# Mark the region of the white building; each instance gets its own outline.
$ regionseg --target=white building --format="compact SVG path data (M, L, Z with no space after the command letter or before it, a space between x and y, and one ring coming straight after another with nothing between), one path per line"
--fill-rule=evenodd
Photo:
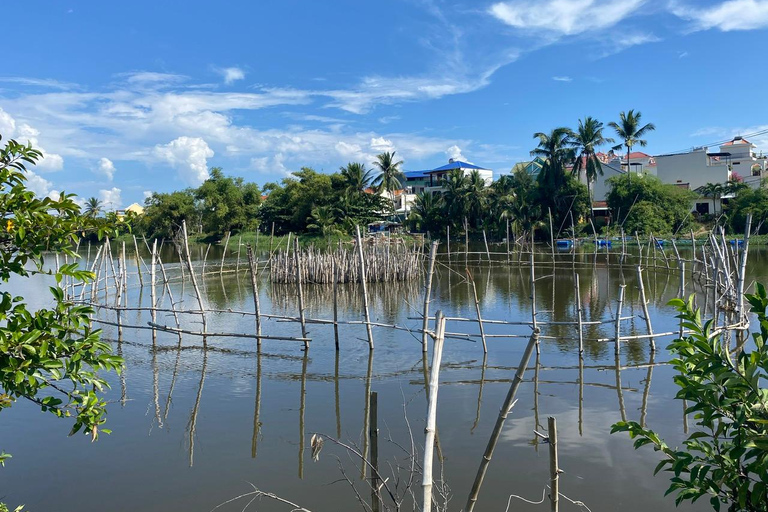
M434 193L443 191L443 179L447 177L450 172L456 169L460 169L465 177L468 177L473 171L477 171L484 181L486 186L490 186L493 181L493 171L470 163L458 160L450 159L448 164L442 166L426 172L428 179L428 183L424 190Z

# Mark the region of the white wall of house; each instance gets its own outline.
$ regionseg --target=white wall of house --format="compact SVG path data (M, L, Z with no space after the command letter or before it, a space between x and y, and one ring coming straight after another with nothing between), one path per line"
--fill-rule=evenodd
M707 156L707 147L702 147L687 153L656 156L657 175L662 182L670 184L688 183L692 191L709 183L726 183L730 177L730 172L726 164L722 164Z

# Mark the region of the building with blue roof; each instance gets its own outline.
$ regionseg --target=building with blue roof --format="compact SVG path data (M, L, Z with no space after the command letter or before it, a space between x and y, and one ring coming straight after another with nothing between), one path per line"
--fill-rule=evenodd
M476 171L485 182L487 187L493 182L493 171L489 169L470 163L458 160L450 159L447 164L426 172L429 177L429 182L425 190L435 193L442 192L443 188L442 183L449 173L458 169L462 171L465 177Z

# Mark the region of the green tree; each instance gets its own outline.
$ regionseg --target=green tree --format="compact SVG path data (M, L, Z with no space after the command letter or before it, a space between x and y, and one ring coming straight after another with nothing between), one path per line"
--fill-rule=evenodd
M548 134L541 132L534 133L534 138L538 139L538 147L530 152L531 156L540 157L544 162L538 177L539 186L544 189L546 195L550 195L557 191L565 180L565 167L573 160L575 152L570 138L572 131L565 127L559 127L554 129Z
M721 183L707 183L699 189L697 189L701 194L704 197L713 199L714 207L713 212L716 216L717 212L717 205L720 201L722 196L725 192L725 186ZM722 211L722 205L721 208Z
M326 206L331 205L338 200L338 196L341 191L335 191L333 187L333 181L330 175L316 172L313 168L304 167L299 171L295 172L289 177L282 180L281 184L270 183L263 186L267 196L260 210L260 216L264 225L269 226L274 222L276 232L280 234L305 232L313 209L317 206Z
M261 200L260 189L253 183L246 184L242 178L238 177L234 178L225 176L221 168L216 167L211 169L210 176L194 193L200 211L203 231L207 233L222 235L229 231L241 231L255 228L257 224L257 217Z
M193 190L188 189L169 193L154 193L145 200L145 211L140 220L141 228L148 236L170 238L181 229L182 222L186 219L188 226L198 226L200 217L195 201Z
M768 219L768 190L762 187L757 189L747 188L739 192L734 199L731 199L728 205L728 219L732 233L743 233L747 215L750 212L753 216L753 227L752 229L755 234L764 234L768 233L768 225L765 224Z
M614 219L624 227L624 231L628 233L638 232L644 234L665 234L678 232L688 227L691 221L691 202L697 196L692 192L671 184L665 184L655 177L647 174L632 180L630 174L617 175L606 180L611 189L606 199Z
M488 190L484 180L480 175L478 170L472 170L466 180L465 185L466 189L465 193L469 222L477 228L482 225L487 209L487 202Z
M718 511L724 506L730 511L768 512L768 497L765 490L768 485L768 395L765 385L768 378L768 318L768 296L764 287L758 284L754 295L747 295L752 311L757 317L759 332L753 334L753 350L746 343L732 355L730 346L713 327L712 321L702 322L700 311L694 309L692 295L687 302L677 298L670 302L678 310L681 321L690 334L672 342L668 348L675 356L671 362L677 372L673 381L680 388L675 399L687 401L686 414L693 414L698 428L684 442L684 449L674 449L668 446L656 432L635 422L619 422L613 426L612 432L625 431L634 439L635 448L651 444L663 457L654 472L664 471L672 474L667 494L677 492L676 503L708 497L713 508Z
M452 169L446 174L441 183L443 190L442 194L446 217L447 222L450 222L453 227L457 227L463 225L464 219L469 215L469 205L467 179L462 169Z
M374 165L380 172L373 181L373 185L377 186L381 190L387 191L390 195L391 200L392 214L395 215L394 191L402 189L402 182L405 178L400 168L403 162L395 160L395 151L391 152L385 152L378 155Z
M597 148L605 144L615 142L610 138L606 138L603 134L603 123L589 116L583 120L579 120L578 129L571 134L571 139L576 151L576 159L573 166L573 173L578 177L582 171L585 173L586 182L590 201L590 216L594 221L594 212L592 207L593 195L592 197L591 184L597 179L598 175L603 176L602 162L597 156Z
M620 113L620 123L610 122L609 126L613 128L627 150L627 174L631 176L630 161L629 156L632 149L635 145L646 147L647 141L641 138L649 132L655 130L655 125L650 122L640 127L641 121L641 112L629 111Z
M343 167L340 168L341 176L343 177L346 191L351 194L358 193L364 193L365 190L370 187L373 179L372 171L366 169L364 164L360 163L352 162Z
M19 398L30 401L56 416L72 418L70 436L82 430L96 441L100 432L110 432L102 427L106 419L106 403L100 394L109 384L99 375L98 370L121 370L123 360L111 354L109 345L100 339L100 330L93 330L89 316L94 311L89 307L75 305L67 299L60 284L65 275L82 284L93 278L93 274L78 269L76 263L64 265L55 273L45 266L45 255L48 251L62 253L75 259L74 244L85 223L73 195L61 194L58 200L48 198L38 199L26 186L26 166L35 163L42 155L39 151L10 139L0 151L0 217L2 224L0 235L0 282L4 289L12 279L23 280L37 274L53 275L55 282L50 288L53 303L50 309L29 310L22 296L15 296L8 290L0 290L0 412L7 411ZM16 282L13 290L23 290L24 286ZM2 452L0 464L10 456Z
M446 224L444 213L444 208L443 199L441 195L428 192L421 192L416 195L409 219L412 228L421 232L440 233Z

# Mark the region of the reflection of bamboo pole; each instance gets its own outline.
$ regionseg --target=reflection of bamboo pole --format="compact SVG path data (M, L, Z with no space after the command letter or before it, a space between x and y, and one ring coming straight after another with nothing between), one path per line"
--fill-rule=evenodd
M370 421L368 433L371 450L370 464L371 474L371 498L372 512L379 512L381 508L380 480L377 475L379 467L378 462L378 407L377 392L371 392L369 396Z
M194 439L196 431L196 424L200 406L203 389L205 380L207 364L208 350L203 350L203 360L200 380L197 393L196 398L188 425L189 443L189 466L193 468L194 458Z
M649 336L649 340L651 353L655 352L656 348L653 336L653 331L652 324L648 308L644 284L643 279L642 268L639 264L637 267L637 275L641 306L643 311L643 316L646 324L647 332Z
M155 418L157 422L159 428L163 428L163 423L161 415L159 400L159 372L157 364L157 351L152 349L152 360L153 382L153 397L155 413Z
M618 396L619 406L622 421L627 421L626 410L625 410L622 387L621 386L621 375L620 356L618 352L615 355L615 373L616 387Z
M335 393L335 401L336 423L336 436L339 440L341 437L341 423L340 404L339 381L339 358L340 354L337 349L335 357L334 389Z
M369 349L373 351L374 347L373 335L369 311L369 306L367 289L365 264L362 243L362 239L359 226L356 225L356 233L360 270L361 287L363 292L364 314L366 325L366 330L368 339Z
M584 392L584 359L583 354L580 354L579 359L579 406L578 411L579 417L579 432L580 436L583 436L583 414Z
M262 389L261 384L262 379L261 376L262 371L261 358L262 357L261 350L257 350L256 390L252 440L251 453L251 458L256 458L257 454L258 437L259 437L261 427L260 416L261 394Z
M480 384L477 402L476 417L472 427L469 433L473 433L479 422L482 400L484 383L485 379L485 373L487 365L487 356L488 358L487 351L484 355L481 370L481 375Z
M548 417L548 437L550 460L550 490L551 512L558 512L559 498L559 475L561 471L558 466L557 438L556 421L555 417Z
M124 407L127 401L127 382L126 377L127 371L127 367L124 365L123 369L120 374L121 398L120 396L121 407ZM118 340L117 347L117 356L123 359L123 345L122 340Z
M465 507L465 512L472 512L478 499L479 492L499 438L505 421L515 403L515 397L520 384L523 380L524 374L531 356L535 347L538 343L539 329L535 328L526 347L517 370L499 414L481 462Z
M646 420L649 396L654 365L655 352L651 350L647 374L646 376L644 390L642 399L641 408L640 423L641 427L646 427Z
M254 260L253 251L250 245L247 246L247 255L251 279L252 291L254 304L255 316L256 335L258 336L257 341L257 347L261 347L261 322L260 305L258 285L258 270L257 265Z
M167 416L168 416L174 388L180 362L181 354L181 338L179 344L176 351L176 358L174 367L172 375L163 415L163 419L167 421Z
M540 428L539 411L539 382L540 360L540 353L537 352L535 356L533 387L533 401L534 417L535 429ZM534 436L534 446L536 451L538 451L538 436Z
M422 318L422 351L426 354L428 347L428 333L429 309L431 298L431 293L436 255L439 242L435 241L431 245L429 259L428 270L425 287L425 291Z
M444 342L445 326L446 321L441 311L436 313L435 334L433 346L433 356L430 374L425 437L422 489L423 489L423 503L422 512L432 512L432 507L433 470L434 448L436 429L436 421L439 379L439 373Z
M305 435L305 418L306 396L307 365L308 363L308 352L304 350L302 361L302 370L301 379L300 398L299 421L300 438L299 439L299 462L298 475L300 479L303 479L304 467Z
M365 395L364 412L362 438L363 443L362 452L363 457L361 469L361 479L365 479L369 447L368 442L368 433L370 417L370 404L369 399L371 387L371 383L373 363L373 352L369 350L368 358L368 362L364 388Z
M475 282L468 268L467 267L466 272L473 291L477 321L479 326L480 334L483 346L484 353L487 353L487 346L485 333L482 319L477 291Z

